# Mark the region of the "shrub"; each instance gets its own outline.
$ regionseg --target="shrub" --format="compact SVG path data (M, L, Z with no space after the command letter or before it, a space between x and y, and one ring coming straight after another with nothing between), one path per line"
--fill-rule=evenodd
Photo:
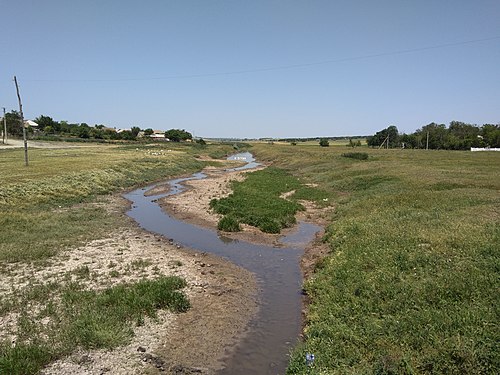
M348 158L351 158L359 160L367 160L368 158L368 154L364 152L351 152L347 153L343 153L341 156Z
M240 224L239 223L234 217L230 216L225 216L219 220L218 225L218 229L222 231L229 232L237 232L241 230Z
M322 147L327 147L329 146L329 142L328 139L324 138L323 138L319 141L319 145Z

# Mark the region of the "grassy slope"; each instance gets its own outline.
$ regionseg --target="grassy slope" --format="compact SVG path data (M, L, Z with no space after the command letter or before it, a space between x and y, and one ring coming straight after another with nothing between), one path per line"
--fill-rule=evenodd
M369 161L359 161L340 157L348 149L273 145L269 146L257 145L254 150L259 159L268 160L329 192L337 207L325 237L331 248L331 254L319 264L313 277L306 282L306 289L312 301L307 318L304 344L294 352L288 372L292 374L384 374L497 373L500 368L499 357L498 310L499 304L498 283L500 231L499 209L500 205L499 153L482 153L411 150L367 150L370 156ZM306 369L304 358L306 352L315 353L316 360L313 368Z
M24 168L22 150L0 150L0 173L2 177L0 185L0 261L8 262L42 260L55 254L60 249L108 233L118 225L119 218L110 215L104 207L97 205L82 205L75 207L75 203L96 202L100 196L133 186L167 177L193 172L202 168L205 164L194 159L193 156L211 152L229 152L232 147L216 146L202 149L194 147L183 147L168 144L154 147L140 146L122 147L102 146L68 149L36 149L30 151L30 166Z
M233 151L230 146L196 147L169 144L154 146L102 146L66 149L30 149L30 167L24 167L22 150L0 150L0 240L0 276L6 269L5 264L9 262L36 262L42 270L44 261L68 248L72 248L88 240L102 238L123 226L120 215L109 211L102 204L102 196L122 189L167 177L194 172L207 164L194 159L196 155L221 154ZM69 352L77 346L110 348L125 343L131 334L130 326L140 322L145 315L154 316L157 308L170 308L175 311L184 311L189 305L183 294L175 290L184 286L184 282L175 278L162 278L160 274L158 279L115 287L98 293L82 290L79 284L48 284L19 290L7 300L0 300L0 316L11 313L19 313L18 340L14 347L9 343L0 343L0 373L19 374L34 373L44 364ZM41 304L45 307L36 315L28 307L34 304ZM40 319L51 318L51 325L41 325Z

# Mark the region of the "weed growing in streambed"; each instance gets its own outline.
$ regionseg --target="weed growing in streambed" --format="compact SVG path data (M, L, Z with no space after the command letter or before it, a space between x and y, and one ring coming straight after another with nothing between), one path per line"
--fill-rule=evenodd
M8 342L0 343L0 374L18 374L35 373L49 362L69 353L79 346L85 348L105 348L110 349L126 343L134 333L129 325L144 321L144 317L156 318L157 309L168 309L174 312L185 312L190 306L188 299L180 290L186 286L185 280L175 277L162 276L154 280L143 280L133 284L121 284L98 292L83 289L79 283L71 283L58 287L51 284L47 287L39 286L36 293L19 296L18 305L31 305L36 302L43 303L45 307L38 313L22 309L16 333L17 339L15 346ZM50 318L50 324L41 324L38 320L44 317ZM47 302L47 298L53 295L56 289L58 298L54 298Z
M211 200L210 207L217 213L224 215L218 225L219 230L232 231L240 230L239 224L244 223L258 228L267 233L278 233L284 228L289 227L296 223L295 214L300 210L304 210L303 206L296 201L301 199L322 202L326 195L321 191L301 184L299 180L281 169L270 167L259 171L248 173L246 179L241 182L233 181L231 185L233 193L225 198ZM281 194L293 192L288 198L281 198Z

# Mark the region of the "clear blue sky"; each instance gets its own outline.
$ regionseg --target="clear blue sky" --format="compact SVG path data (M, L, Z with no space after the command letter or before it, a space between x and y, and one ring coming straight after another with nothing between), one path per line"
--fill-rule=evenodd
M18 109L13 78L16 74L20 85L26 119L48 114L56 120L104 124L119 128L134 126L158 129L182 128L202 137L295 137L357 135L371 134L390 125L396 125L400 131L411 132L430 122L448 123L455 120L479 124L500 122L500 0L494 0L197 0L156 1L102 0L69 1L65 0L0 0L1 25L0 46L0 108Z

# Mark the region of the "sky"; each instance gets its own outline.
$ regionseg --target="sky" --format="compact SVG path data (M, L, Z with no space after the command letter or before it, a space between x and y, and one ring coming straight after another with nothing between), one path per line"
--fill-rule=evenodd
M369 135L390 125L396 125L400 132L412 132L431 122L448 124L454 120L475 124L500 123L500 0L299 0L87 0L83 1L55 0L0 0L0 105L9 111L18 108L13 75L18 78L25 118L32 119L42 114L73 123L103 124L118 128L185 129L198 137L264 138Z

